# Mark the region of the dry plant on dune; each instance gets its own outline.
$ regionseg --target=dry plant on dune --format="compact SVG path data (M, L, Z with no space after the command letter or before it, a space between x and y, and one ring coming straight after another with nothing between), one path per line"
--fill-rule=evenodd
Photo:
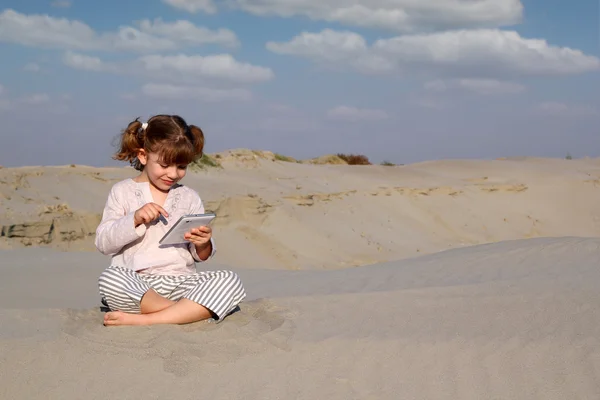
M372 165L367 156L358 154L350 154L338 153L337 156L345 161L350 165Z
M193 171L202 170L208 168L221 168L221 164L217 161L217 159L212 157L207 154L203 154L203 156L190 164L190 169Z

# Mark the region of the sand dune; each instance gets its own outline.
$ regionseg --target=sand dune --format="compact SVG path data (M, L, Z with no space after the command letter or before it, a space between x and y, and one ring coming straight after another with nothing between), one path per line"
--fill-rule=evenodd
M65 294L76 289L66 284L67 293L58 293L43 280L31 280L31 274L71 276L75 282L88 278L92 280L104 265L98 257L86 266L73 266L70 254L41 249L30 253L18 251L20 261L1 267L29 293L34 291L47 300L35 308L23 309L32 299L12 300L6 294L14 284L2 279L2 304L13 304L1 311L0 343L3 383L0 390L1 398L66 398L75 393L85 393L86 398L138 398L142 392L150 399L176 395L181 398L342 399L473 399L490 398L513 399L592 399L600 397L599 375L600 299L597 290L600 274L597 264L600 239L564 238L545 238L505 242L452 250L408 260L332 271L281 271L238 269L249 289L249 298L240 310L220 324L203 323L180 327L123 328L108 329L99 324L100 311L86 307L95 301L94 294L79 295L83 306L64 308ZM146 385L161 380L165 385Z
M231 155L222 158L224 167L187 174L184 183L199 191L209 208L218 212L215 228L220 244L218 263L255 268L288 269L331 269L406 258L448 249L507 240L541 237L572 236L592 237L600 235L600 161L595 159L579 160L533 159L481 161L439 161L397 167L300 164L253 157L247 154L235 164ZM93 235L111 184L136 174L131 168L95 168L75 166L47 168L35 167L0 170L1 230L0 247L47 246L60 249L94 251Z
M0 246L0 399L141 398L236 399L600 399L600 268L600 160L511 159L488 161L437 161L397 167L332 165L278 161L273 157L237 150L221 155L222 167L190 173L184 182L200 192L209 208L218 212L214 233L219 244L219 255L205 268L233 268L243 279L249 296L238 311L220 323L206 322L184 326L107 328L102 325L96 281L109 260L93 248L93 236L108 190L114 182L135 175L130 168L93 168L84 166L0 168Z

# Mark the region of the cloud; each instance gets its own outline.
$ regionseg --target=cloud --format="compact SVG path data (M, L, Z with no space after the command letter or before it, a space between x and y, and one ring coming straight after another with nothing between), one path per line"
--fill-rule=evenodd
M182 74L189 77L210 78L215 78L229 81L245 83L251 83L267 81L274 77L273 71L269 68L243 63L236 60L230 54L223 54L203 56L195 55L188 56L188 55L179 54L170 56L152 55L144 56L139 59L139 63L146 71L160 74L166 76L170 74Z
M8 93L7 92L3 85L0 84L0 111L3 111L9 109L10 105L10 101L4 96Z
M275 53L299 56L311 59L318 63L338 67L349 66L361 72L365 72L364 65L371 72L375 71L374 66L379 66L379 72L401 71L410 69L421 72L429 71L447 74L464 75L477 78L494 76L543 75L577 74L600 69L600 59L570 48L549 45L545 40L522 38L517 32L487 29L449 31L429 34L407 35L378 40L369 47L362 36L351 32L326 29L318 33L303 33L286 42L268 42L266 48Z
M204 12L208 14L213 14L217 12L217 9L215 5L212 0L163 0L163 2L175 8L181 9L187 11L191 13Z
M599 111L596 109L588 105L574 104L570 104L548 101L550 102L544 102L539 104L534 107L534 111L545 115L573 117L590 116L595 116L599 115Z
M327 113L327 116L332 119L350 121L374 121L386 119L388 118L388 114L384 110L358 108L347 106L339 106L329 110Z
M211 55L205 56L180 54L171 56L153 55L142 56L133 61L123 62L106 62L98 58L68 51L63 58L64 64L72 68L91 71L138 75L143 74L149 78L173 81L182 81L191 82L201 80L218 80L222 82L230 82L247 84L268 81L274 77L273 71L269 68L236 61L234 57L228 54Z
M32 63L27 63L23 68L24 71L33 72L38 72L42 69L41 68L39 65L39 64L31 62Z
M314 20L334 22L349 26L375 28L399 32L408 32L463 28L497 27L511 25L521 22L523 13L523 6L520 0L370 0L355 0L351 1L335 0L227 0L226 4L258 16L276 16L283 17L304 16ZM179 0L170 2L187 3L196 3L192 1Z
M31 105L48 103L50 101L50 97L48 94L44 93L36 93L34 94L28 95L21 98L19 101L26 104L31 104Z
M52 7L61 8L67 8L71 7L72 4L71 1L63 0L56 0L58 1L53 1L51 4Z
M240 45L238 38L234 32L228 29L221 28L216 30L211 30L204 27L199 27L188 21L184 20L180 20L172 22L164 22L162 19L158 18L153 21L147 20L142 20L138 25L142 32L149 34L157 35L175 41L182 41L186 43L195 45L214 44L218 44L230 47L236 47Z
M410 100L410 103L423 108L435 110L442 110L447 108L448 106L447 102L441 100L428 97L424 97L420 96Z
M323 65L331 67L343 67L350 66L361 73L380 73L392 71L395 67L390 60L375 54L370 50L366 41L361 35L347 31L335 31L328 28L319 33L312 33L304 32L287 42L281 43L269 41L265 47L273 53L305 57Z
M27 46L57 48L73 48L80 49L84 48L97 47L98 38L94 31L87 25L78 21L72 21L62 18L55 18L44 15L28 15L22 14L10 9L7 9L0 13L0 41L19 44Z
M246 101L252 98L251 91L244 89L218 89L194 86L181 86L166 84L161 84L149 83L142 86L142 93L147 96L155 98L174 100L182 100L189 99L207 102L234 101Z
M5 111L14 110L21 105L32 106L45 105L50 104L50 107L46 106L44 107L49 111L56 112L62 110L65 106L60 101L58 102L51 103L51 98L49 94L45 93L34 93L17 97L10 98L5 88L0 85L0 110Z
M49 48L55 49L112 51L155 52L179 49L188 46L194 46L206 44L218 44L228 46L238 46L238 39L232 31L225 29L213 30L196 26L188 21L165 22L160 19L151 20L143 20L138 23L140 29L130 26L122 26L113 32L98 33L86 24L79 21L36 14L27 15L8 9L0 13L0 42L14 43L32 47Z
M453 80L437 80L426 82L424 86L426 90L433 92L444 92L452 90L462 90L481 95L493 95L514 94L523 92L526 88L523 85L511 82L495 80L496 79L457 79Z
M102 61L99 57L95 57L71 52L66 52L63 58L64 64L72 68L76 69L99 72L110 72L115 73L124 72L125 68L116 64L107 63Z

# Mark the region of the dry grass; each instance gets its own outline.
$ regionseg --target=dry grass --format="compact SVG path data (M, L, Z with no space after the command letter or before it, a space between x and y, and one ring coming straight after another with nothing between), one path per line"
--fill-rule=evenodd
M217 161L217 159L212 157L207 154L204 154L201 158L190 164L189 168L193 171L202 170L208 168L222 168L221 164Z
M338 153L337 156L348 163L348 165L372 165L367 156L358 154L350 154Z
M285 162L297 163L298 161L295 159L291 157L287 156L277 153L275 153L274 156L275 160Z

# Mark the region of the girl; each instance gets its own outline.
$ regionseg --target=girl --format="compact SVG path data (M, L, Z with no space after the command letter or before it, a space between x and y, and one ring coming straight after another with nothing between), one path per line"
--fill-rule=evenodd
M157 242L182 215L204 213L203 201L194 190L178 183L185 176L187 165L202 155L204 144L204 134L200 128L186 123L181 117L174 115L156 115L143 124L136 119L122 133L119 150L113 158L122 161L129 161L140 173L137 177L118 182L111 188L96 235L95 244L100 252L111 256L111 264L99 277L99 289L103 302L111 311L105 314L104 325L186 324L210 318L221 320L247 296L239 277L231 271L196 272L195 262L204 262L213 256L216 250L210 226L194 228L186 234L187 244L160 246Z

